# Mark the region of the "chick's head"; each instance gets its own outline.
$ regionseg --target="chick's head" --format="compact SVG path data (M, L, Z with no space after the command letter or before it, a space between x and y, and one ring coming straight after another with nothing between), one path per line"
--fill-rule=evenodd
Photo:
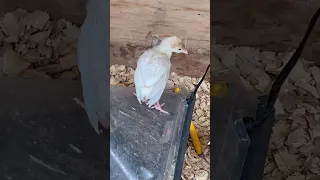
M181 38L174 36L170 37L168 37L163 39L160 45L161 46L172 52L177 53L181 53L188 54L188 51L186 49L186 45L185 40L184 40Z

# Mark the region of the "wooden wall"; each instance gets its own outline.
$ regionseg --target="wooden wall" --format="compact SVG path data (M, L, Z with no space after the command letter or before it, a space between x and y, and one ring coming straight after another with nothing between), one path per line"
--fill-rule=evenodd
M181 36L187 39L187 47L189 51L189 55L179 55L173 56L172 62L173 66L173 71L183 74L195 76L201 76L206 67L209 63L210 37L210 0L128 0L110 0L110 25L111 51L112 53L111 58L113 63L124 63L129 65L135 67L137 59L141 54L150 44L149 35L156 34L162 37L176 35Z

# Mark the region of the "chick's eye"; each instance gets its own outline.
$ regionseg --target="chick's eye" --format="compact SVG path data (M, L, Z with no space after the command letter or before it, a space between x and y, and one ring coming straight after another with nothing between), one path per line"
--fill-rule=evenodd
M181 50L180 48L179 50Z

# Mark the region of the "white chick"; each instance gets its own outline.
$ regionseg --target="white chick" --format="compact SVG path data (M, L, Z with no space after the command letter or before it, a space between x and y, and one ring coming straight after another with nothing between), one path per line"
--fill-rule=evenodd
M110 38L108 32L109 26L107 17L110 12L109 4L109 0L87 0L87 14L83 26L82 26L77 48L78 64L79 70L81 74L81 81L83 93L84 103L77 98L74 99L80 106L86 110L90 122L95 131L99 134L101 133L99 126L102 125L105 129L109 129L110 109L109 107L110 103L109 86L110 80L106 74L109 73L109 66L110 62L109 47Z
M134 80L136 92L135 94L140 104L143 102L147 104L149 108L154 108L164 113L168 114L168 112L163 110L162 107L164 103L160 105L159 101L164 91L165 87L170 75L170 71L171 65L170 59L173 53L183 53L188 54L187 50L183 46L182 39L175 36L165 38L161 41L160 45L154 47L144 52L138 59L137 66L134 77Z

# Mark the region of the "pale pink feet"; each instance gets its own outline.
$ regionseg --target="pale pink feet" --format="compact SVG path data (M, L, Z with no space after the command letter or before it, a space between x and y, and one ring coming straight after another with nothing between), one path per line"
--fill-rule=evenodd
M160 112L164 113L169 114L168 112L163 110L162 107L162 105L163 107L165 103L164 103L160 105L159 100L156 104L151 107L152 108L153 108L160 111Z
M140 101L146 104L148 100L144 98L145 99L143 99ZM133 93L137 98L137 96L133 91ZM140 104L141 104L141 103L140 102Z
M163 110L162 107L165 103L164 103L160 105L159 101L154 105L150 107L160 111L161 112L166 114L170 114L168 112ZM148 105L148 100L144 98L144 99L141 100L142 102ZM137 95L133 92L133 93L135 96Z

